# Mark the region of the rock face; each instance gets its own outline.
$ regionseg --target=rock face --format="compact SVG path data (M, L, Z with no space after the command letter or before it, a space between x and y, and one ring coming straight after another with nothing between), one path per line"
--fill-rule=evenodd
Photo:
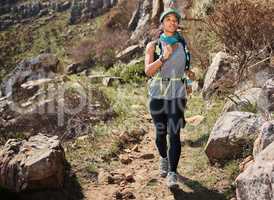
M0 30L2 30L13 24L20 22L31 17L38 17L49 14L49 13L54 12L61 12L66 10L69 9L71 4L70 1L51 1L45 2L35 1L31 2L21 3L18 1L14 0L12 1L4 1L4 3L1 2L0 9Z
M85 20L93 18L105 12L110 8L114 6L117 2L117 0L83 0L77 1L79 0L73 0L72 2L70 18L69 19L69 24L75 24L82 20Z
M138 13L138 16L134 16L139 19L136 27L130 38L134 43L147 38L144 38L150 26L151 13L152 7L152 1L150 0L144 0L138 9L139 9L137 13Z
M224 106L223 112L240 111L245 111L247 112L256 111L256 106L259 99L259 95L262 91L262 89L260 88L250 88L250 89L242 91L237 91L231 98Z
M274 182L273 173L274 175L274 159L273 155L274 149L274 145L273 141L270 145L261 152L258 155L255 159L255 163L251 165L242 173L237 177L236 182L236 188L237 200L270 200L274 198L273 186Z
M205 152L211 163L217 162L221 162L227 159L231 159L237 156L243 152L245 148L253 146L253 143L259 132L259 127L261 126L262 122L261 118L256 117L256 115L252 113L235 111L226 113L219 118L215 124L208 140L205 150Z
M141 5L142 5L140 0L139 2L138 0L138 4L136 9L133 13L129 23L128 25L128 29L131 31L134 31L136 28L138 24L139 18L140 20Z
M22 61L10 74L6 76L1 86L3 91L4 97L0 98L0 134L14 134L19 132L25 134L25 133L33 135L39 132L45 134L65 135L65 138L73 138L88 131L88 127L85 123L95 123L102 120L105 121L111 118L114 114L104 94L96 88L87 88L76 81L71 79L67 76L58 74L58 60L53 54L43 54L35 58L28 60ZM7 138L15 136L8 135ZM25 135L28 137L31 135Z
M212 63L208 69L206 75L202 92L204 98L207 99L215 92L223 86L227 88L228 87L232 86L235 81L235 72L234 74L235 65L233 61L233 58L223 52L220 52L216 54L216 55L213 59Z
M144 44L151 39L149 35L150 31L152 27L150 23L153 22L154 26L159 24L159 19L161 12L168 8L172 7L178 9L178 3L176 1L164 0L139 0L139 5L133 14L128 26L129 30L133 31L130 40L134 43L140 43L140 44L144 43ZM180 4L186 4L185 3L185 2L180 2Z
M19 63L17 67L5 77L3 79L1 86L2 95L7 96L11 95L18 86L19 88L21 84L27 81L32 80L36 80L42 78L53 78L58 71L58 65L59 61L57 57L52 54L48 54L44 53L46 54L42 54L35 58L28 60L24 60L20 63Z
M262 126L261 131L258 137L254 143L253 152L253 157L255 157L264 149L270 144L274 141L274 121L266 121Z
M108 103L106 98L103 93L96 88L91 88L88 90L79 84L72 81L65 80L66 76L62 78L51 79L40 79L36 81L27 82L22 85L26 88L25 91L30 90L29 94L24 94L12 99L8 98L2 98L0 101L0 132L14 134L18 132L22 133L28 137L38 132L38 131L45 134L63 135L65 139L71 139L87 132L90 127L86 125L88 123L93 124L102 121L106 121L113 117L115 113L114 112Z
M153 5L152 3L153 7L152 12L152 17L151 15L152 20L157 20L159 19L162 5L162 1L160 0L153 0Z
M30 138L27 142L26 140L21 141L16 139L12 139L8 140L4 147L0 152L0 167L1 171L0 176L0 185L5 188L18 192L31 189L58 188L62 187L64 179L64 164L65 158L63 149L59 141L56 136L52 137L48 137L40 134Z

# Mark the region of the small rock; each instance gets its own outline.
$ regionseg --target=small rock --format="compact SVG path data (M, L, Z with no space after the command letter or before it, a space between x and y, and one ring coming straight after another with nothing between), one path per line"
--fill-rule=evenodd
M127 131L124 132L119 135L119 139L124 143L126 143L130 140L129 135Z
M123 199L135 199L135 197L133 193L130 188L124 188L120 191L123 197Z
M203 121L205 117L200 115L197 115L192 117L186 118L186 122L193 126L198 126Z
M53 79L46 78L42 78L38 80L33 80L25 82L26 83L21 84L21 87L27 89L31 89L35 87L35 86L39 86L44 84L47 83L51 82Z
M123 154L119 156L119 159L122 164L128 164L132 162L132 159L129 158L131 157L127 156L129 155Z
M104 171L101 171L98 176L98 183L101 184L114 184L114 179L112 175L108 172Z
M144 117L146 120L151 121L152 119L150 114L145 114Z
M115 193L114 191L113 197L116 199L123 199L123 195L120 191L116 191Z
M75 150L81 148L75 143L74 142L71 146L71 148Z
M123 80L119 77L105 77L104 79L103 77L102 83L103 85L107 86L111 86L115 83L113 82L121 83L122 81Z
M113 129L112 132L112 134L116 135L120 135L119 134L120 131L116 129Z
M129 183L135 182L135 181L134 177L132 173L129 173L124 176L127 178L125 178L127 182L131 182Z
M114 183L119 184L125 179L125 176L123 174L115 173L117 174L113 174Z
M85 136L81 136L76 139L79 141L84 141L88 140L89 136L87 135L83 135Z
M132 151L138 152L139 151L138 146L139 145L135 145L132 149Z
M127 182L128 181L124 180L120 182L120 187L125 187L127 183Z
M127 192L123 192L123 199L135 199L135 198L134 194L130 191L125 191Z
M124 150L126 153L130 153L132 151L130 149L126 149Z
M154 154L150 153L147 153L142 155L141 154L140 158L145 159L154 159L155 155L154 157Z
M229 180L225 180L223 179L221 180L216 183L216 187L221 188L223 190L224 190L228 189L231 185Z

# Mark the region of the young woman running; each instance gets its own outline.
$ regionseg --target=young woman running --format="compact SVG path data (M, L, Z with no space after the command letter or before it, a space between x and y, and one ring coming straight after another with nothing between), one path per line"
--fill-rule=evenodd
M160 20L163 32L157 41L153 41L147 44L145 54L145 72L147 76L152 77L149 83L148 91L149 93L149 110L155 126L156 134L156 143L160 156L160 174L163 178L167 176L167 187L172 188L177 187L177 168L181 152L180 129L185 126L184 113L187 97L185 83L185 72L193 80L194 74L190 69L190 56L185 41L177 31L181 16L176 9L170 8L161 14ZM156 51L160 52L158 57ZM169 139L167 143L167 134Z

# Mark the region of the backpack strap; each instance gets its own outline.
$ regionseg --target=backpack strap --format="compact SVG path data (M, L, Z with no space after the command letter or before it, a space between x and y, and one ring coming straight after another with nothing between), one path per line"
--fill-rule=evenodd
M154 61L158 59L162 53L162 46L160 40L161 39L157 39L155 42L154 58Z
M190 61L191 59L189 50L185 40L183 37L180 37L180 42L183 46L185 51L186 59L186 63L185 70L189 70L191 67Z

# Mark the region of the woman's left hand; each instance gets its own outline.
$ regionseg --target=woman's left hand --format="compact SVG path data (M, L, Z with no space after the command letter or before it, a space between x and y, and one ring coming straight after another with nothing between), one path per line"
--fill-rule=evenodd
M195 73L193 71L189 70L187 70L186 73L189 78L189 79L194 80L195 80L196 76L195 78Z

